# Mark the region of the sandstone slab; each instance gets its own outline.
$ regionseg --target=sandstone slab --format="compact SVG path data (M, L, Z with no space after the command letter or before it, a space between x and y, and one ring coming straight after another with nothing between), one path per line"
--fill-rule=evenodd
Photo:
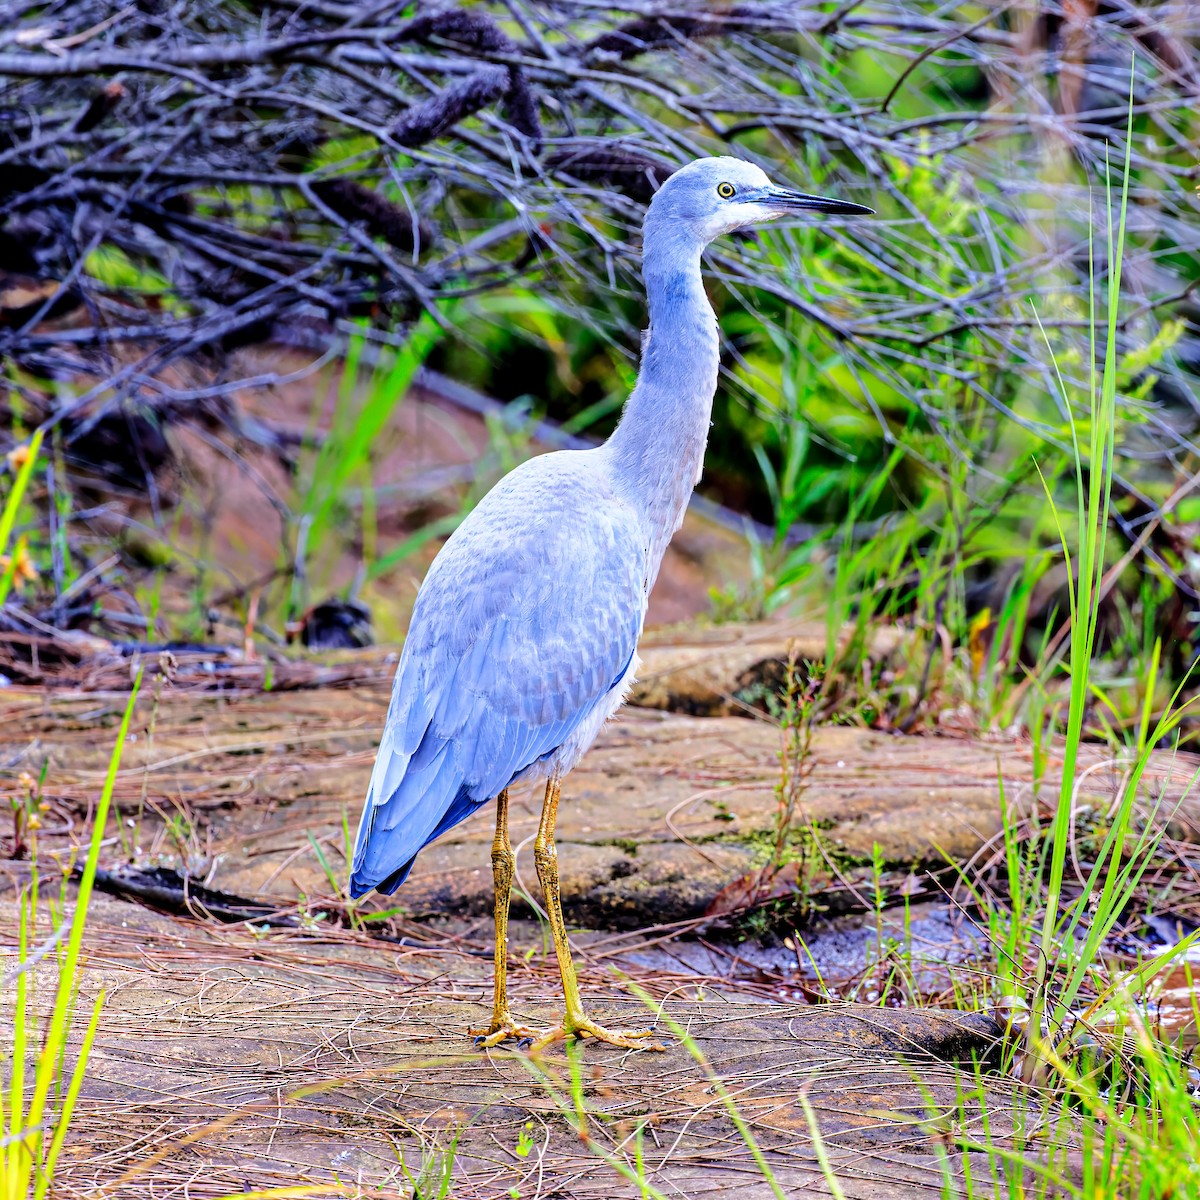
M613 979L584 978L595 1013L611 1022L643 1027L658 1014L668 1048L660 1054L583 1045L573 1068L560 1048L536 1063L514 1050L474 1051L465 1029L486 1016L486 961L454 949L400 949L345 931L263 933L159 916L98 896L86 938L81 1009L104 988L107 996L82 1095L55 1188L57 1196L224 1195L277 1187L345 1185L347 1195L395 1194L408 1174L446 1172L454 1197L490 1200L510 1194L606 1198L643 1194L618 1171L642 1157L646 1181L669 1194L759 1196L768 1188L729 1112L732 1103L785 1188L827 1195L799 1094L807 1096L846 1195L860 1199L924 1196L942 1183L935 1147L948 1111L965 1128L981 1128L985 1106L992 1137L1005 1138L1013 1106L1009 1083L970 1064L990 1058L998 1032L988 1016L851 1006L769 1006L710 991L702 1003L648 979L652 1008L627 995ZM514 962L517 1013L537 1024L553 1020L556 1003L543 1001L546 963ZM49 997L54 979L45 963L34 971L38 997ZM15 926L11 899L0 898L0 925ZM669 1018L693 1039L691 1051L665 1028Z
M142 696L117 783L108 859L177 864L222 891L310 908L333 895L347 875L347 860L389 695L385 681L339 690L274 694L153 693ZM717 896L765 860L779 819L781 730L763 717L707 717L628 709L609 728L565 785L558 829L564 900L570 919L595 926L632 927L691 919L703 914ZM810 829L819 847L818 868L806 881L812 887L861 870L877 851L886 865L904 872L966 861L1000 830L1000 782L1010 807L1030 804L1034 782L1032 753L1022 741L899 736L843 725L816 729L791 832ZM76 844L101 785L123 697L10 692L0 698L0 789L14 790L19 772L45 773L42 845L63 852ZM485 914L491 906L490 824L486 810L425 849L397 901L414 914ZM521 892L538 898L531 848L541 801L540 789L514 789L511 818ZM1154 756L1144 786L1172 809L1197 768L1193 755ZM1087 748L1080 763L1090 797L1107 805L1121 776L1100 751ZM1195 801L1188 797L1176 822L1195 827ZM1053 795L1055 763L1051 762L1045 787Z
M723 624L707 628L661 629L649 631L639 649L641 668L629 698L632 705L697 716L746 715L756 702L760 708L765 694L784 692L789 661L803 674L805 662L826 662L831 645L841 650L854 634L852 627L831 633L823 622L776 620L757 624ZM898 630L882 626L871 635L867 656L878 661L890 655L902 639Z

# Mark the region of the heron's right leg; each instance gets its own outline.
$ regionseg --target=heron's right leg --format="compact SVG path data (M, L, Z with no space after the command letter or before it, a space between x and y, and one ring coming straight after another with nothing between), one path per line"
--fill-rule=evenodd
M507 933L512 884L515 872L515 858L508 835L508 793L506 789L497 796L496 830L491 854L494 882L494 908L495 928L493 1020L487 1029L469 1031L477 1036L478 1045L491 1047L509 1038L521 1038L532 1035L532 1031L518 1024L510 1014L507 998Z
M584 1011L562 911L555 833L560 787L558 776L554 775L548 781L538 832L534 844L535 865L542 888L546 912L555 946L564 993L565 1011L562 1025L541 1034L532 1044L531 1053L537 1054L553 1043L568 1038L589 1037L620 1048L662 1050L663 1046L642 1040L652 1036L652 1031L615 1031L602 1026L588 1018Z

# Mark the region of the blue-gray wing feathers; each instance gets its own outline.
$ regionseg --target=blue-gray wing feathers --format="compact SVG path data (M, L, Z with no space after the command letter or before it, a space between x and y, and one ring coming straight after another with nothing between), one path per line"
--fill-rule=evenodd
M632 660L645 611L645 550L633 514L610 495L583 459L596 452L564 452L531 460L500 482L446 543L422 584L403 651L355 848L350 892L356 897L374 888L391 892L404 880L420 848L468 816L535 763L551 755L611 701Z

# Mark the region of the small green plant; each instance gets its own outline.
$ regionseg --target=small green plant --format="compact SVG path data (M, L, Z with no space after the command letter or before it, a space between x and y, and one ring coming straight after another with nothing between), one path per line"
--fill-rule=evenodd
M527 1158L534 1145L533 1134L533 1126L532 1122L526 1122L519 1132L517 1144L513 1151L522 1159Z
M797 863L796 889L801 904L806 906L812 875L819 852L815 831L801 806L808 779L813 769L812 743L815 702L820 675L813 663L800 664L793 649L789 649L782 702L779 713L782 741L779 753L779 778L775 787L776 811L774 821L774 839L769 859L761 872L756 890L761 890L780 871L786 860Z
M422 1137L421 1160L414 1171L406 1162L402 1153L400 1166L401 1173L411 1189L410 1200L442 1200L451 1195L454 1167L461 1130L455 1128L448 1145L443 1146L437 1138Z
M12 841L10 857L17 859L27 856L36 857L37 832L40 828L42 815L49 807L42 797L48 763L43 763L43 768L37 781L25 770L18 775L16 788L9 801L12 812Z

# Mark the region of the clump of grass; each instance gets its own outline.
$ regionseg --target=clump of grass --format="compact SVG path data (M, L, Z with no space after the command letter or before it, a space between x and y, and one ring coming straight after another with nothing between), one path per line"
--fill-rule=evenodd
M8 1078L0 1089L0 1178L4 1183L4 1195L11 1200L40 1200L51 1193L57 1163L81 1088L104 1000L104 991L97 995L73 1066L68 1069L68 1042L73 1029L80 987L82 938L116 776L141 682L140 670L129 696L95 812L87 855L79 871L77 898L69 926L65 922L37 948L32 945L38 934L38 874L35 866L30 884L20 896L18 922L18 962L2 983L16 988L12 1007L13 1039ZM50 955L58 973L54 1002L42 1026L41 1045L37 1044L34 967Z
M1200 1137L1200 1118L1179 1050L1153 1037L1137 1001L1150 979L1190 945L1190 938L1147 965L1122 975L1099 959L1106 940L1132 900L1161 838L1161 821L1138 819L1138 795L1152 750L1176 737L1186 706L1178 705L1182 683L1162 716L1152 716L1162 646L1151 649L1140 716L1128 748L1132 758L1078 894L1067 902L1064 880L1074 832L1079 757L1089 705L1099 692L1092 676L1105 576L1105 547L1111 501L1117 382L1116 337L1132 136L1132 100L1118 219L1113 229L1111 185L1106 181L1109 277L1103 367L1097 375L1094 267L1089 302L1092 353L1085 436L1076 424L1074 399L1058 372L1062 406L1069 418L1077 498L1073 538L1063 525L1047 485L1067 568L1070 641L1067 665L1069 689L1060 784L1048 827L1024 827L1010 805L1003 808L1008 893L1001 902L977 892L997 954L998 1021L1008 1030L1007 1069L1027 1090L1021 1097L1025 1110L1011 1141L962 1135L954 1140L961 1153L987 1152L995 1175L1014 1184L1023 1196L1071 1195L1090 1200L1117 1195L1156 1197L1195 1195L1200 1183L1195 1147Z
M17 961L0 983L5 990L12 988L12 1042L7 1078L0 1087L0 1180L6 1200L40 1200L51 1193L57 1163L82 1085L104 998L103 991L95 1000L74 1065L68 1070L67 1053L79 997L82 937L116 777L141 681L140 670L129 696L95 812L88 852L79 872L77 898L69 926L65 921L37 946L39 882L35 855L30 883L18 900ZM24 450L0 518L0 556L7 550L20 504L38 460L42 436L37 432ZM34 974L39 961L49 958L58 972L54 1000L37 1044ZM20 537L0 579L0 606L8 596L25 542ZM24 808L42 788L29 780ZM26 812L25 825L27 832L35 816Z

